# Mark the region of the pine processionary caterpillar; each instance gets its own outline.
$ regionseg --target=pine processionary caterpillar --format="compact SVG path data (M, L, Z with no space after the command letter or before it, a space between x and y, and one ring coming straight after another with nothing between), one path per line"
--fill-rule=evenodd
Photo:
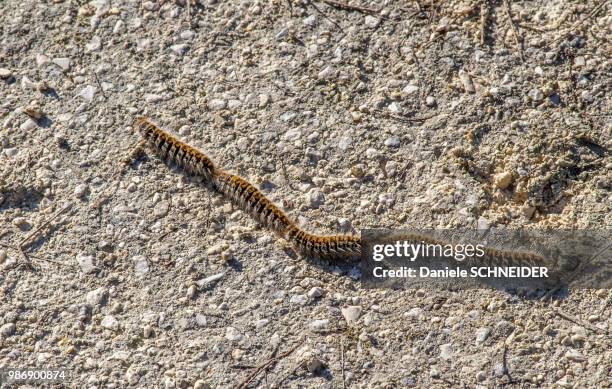
M212 183L213 187L227 197L235 204L258 220L263 225L287 240L303 255L316 257L341 259L358 258L361 253L361 237L349 235L333 235L323 236L310 233L299 228L286 214L250 183L242 178L224 171L215 165L205 154L172 136L144 117L137 117L134 122L134 128L140 132L148 146L164 161L175 164L192 174L200 176ZM507 266L519 264L525 266L560 265L539 255L527 252L498 250L494 248L486 247L486 263ZM398 238L434 244L447 244L449 243L426 235L416 234L407 234Z
M293 244L298 251L305 255L327 258L358 258L361 250L361 241L359 237L348 235L339 235L321 236L303 231L279 208L263 195L260 191L247 181L240 177L224 171L217 167L213 163L205 154L181 141L164 131L148 119L143 117L137 117L134 122L134 128L140 132L149 147L165 162L172 163L184 169L189 173L201 176L213 184L216 189L226 196L235 204L258 220L266 227L272 230Z

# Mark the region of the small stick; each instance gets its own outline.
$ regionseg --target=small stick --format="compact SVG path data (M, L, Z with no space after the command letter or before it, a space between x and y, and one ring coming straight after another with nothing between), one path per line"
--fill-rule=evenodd
M344 35L344 31L342 27L335 21L328 16L323 12L310 0L308 0L308 4L310 4L313 8L327 19L339 29Z
M582 326L596 333L607 333L606 331L589 323L584 322L582 321L578 318L569 314L564 312L557 308L553 308L554 312L559 316L569 321Z
M575 29L597 13L603 6L607 4L608 0L604 0L599 4L588 14L583 18L575 23L556 38L552 43L556 43L565 38L570 31L575 31Z
M31 233L23 239L18 243L18 247L21 248L23 247L25 243L38 233L41 229L45 227L60 215L67 210L72 206L72 202L68 202L65 206L60 209L57 213L48 219L44 222L37 228Z
M487 0L483 0L481 3L480 14L480 39L481 45L485 44L486 37L485 36L486 22L488 14Z
M377 9L366 7L352 5L338 1L334 0L321 0L331 6L341 9L349 11L355 11L363 13L374 14L379 14L380 10L381 9Z
M341 364L342 382L343 388L346 389L345 369L344 349L344 344L342 336L340 340L341 352Z
M268 359L267 361L263 363L253 372L244 380L235 387L238 389L247 388L248 384L263 370L266 369L272 365L285 358L295 351L303 342L303 340L297 344L286 352L277 357Z
M97 83L99 86L102 94L105 100L107 100L107 97L105 93L101 83L98 77L96 72L93 73Z
M505 8L506 13L512 28L513 29L513 33L515 40L516 45L517 45L522 62L525 63L525 59L524 57L522 41L520 38L518 28L512 19L511 6L508 0L504 0Z

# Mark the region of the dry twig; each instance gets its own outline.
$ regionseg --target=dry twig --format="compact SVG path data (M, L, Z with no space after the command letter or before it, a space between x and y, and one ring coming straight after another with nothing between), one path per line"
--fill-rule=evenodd
M564 312L557 308L553 308L554 312L559 316L569 321L584 327L595 333L607 333L606 331L589 323L583 321L576 317Z
M341 9L349 11L355 11L363 13L372 14L379 14L380 9L376 9L367 7L352 5L338 1L334 0L321 0L331 6Z
M263 370L266 369L275 364L279 361L285 358L295 351L303 342L303 339L293 347L284 353L274 358L270 358L259 366L248 376L239 384L234 388L238 389L242 389L247 388L248 384Z
M522 62L525 63L524 52L522 40L519 34L519 30L512 17L511 8L510 2L508 0L504 0L505 10L511 26L513 30L513 33L515 40Z

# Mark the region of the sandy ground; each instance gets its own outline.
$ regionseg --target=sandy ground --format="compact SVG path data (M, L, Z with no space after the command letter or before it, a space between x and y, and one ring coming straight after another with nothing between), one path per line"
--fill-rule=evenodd
M74 388L173 387L343 387L365 388L394 387L609 387L612 362L610 290L579 288L552 300L526 299L486 288L464 291L363 289L354 265L296 258L285 244L198 180L166 166L149 153L124 162L139 139L129 124L142 113L209 155L217 164L252 181L304 228L322 233L358 231L364 227L473 228L500 227L587 229L611 228L612 141L610 123L610 5L606 2L523 1L518 3L465 1L353 2L347 10L322 1L131 1L127 0L65 1L0 1L0 303L0 368L66 368L73 374L63 385ZM17 248L20 243L32 266Z

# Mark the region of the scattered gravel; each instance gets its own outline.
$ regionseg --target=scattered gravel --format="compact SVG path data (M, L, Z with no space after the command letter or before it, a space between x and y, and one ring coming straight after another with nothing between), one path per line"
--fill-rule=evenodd
M571 290L553 301L483 288L471 290L436 289L384 290L363 288L356 265L300 258L280 239L196 179L163 164L149 152L128 163L122 162L140 139L130 126L135 115L145 115L209 155L218 166L247 178L305 229L322 233L351 232L369 227L583 229L612 227L610 107L609 6L598 2L510 2L512 18L507 17L505 2L436 2L401 2L347 1L351 5L381 10L364 13L309 1L22 1L0 1L0 241L8 246L0 249L0 366L69 367L74 375L67 387L103 387L226 388L243 380L272 356L284 356L255 377L249 387L446 387L503 387L511 377L525 387L609 387L611 311L609 290ZM32 271L15 245L42 226L23 248L37 271ZM481 37L481 11L486 11L485 37ZM68 200L74 206L51 220ZM522 49L516 44L514 20ZM557 312L577 318L575 324Z

